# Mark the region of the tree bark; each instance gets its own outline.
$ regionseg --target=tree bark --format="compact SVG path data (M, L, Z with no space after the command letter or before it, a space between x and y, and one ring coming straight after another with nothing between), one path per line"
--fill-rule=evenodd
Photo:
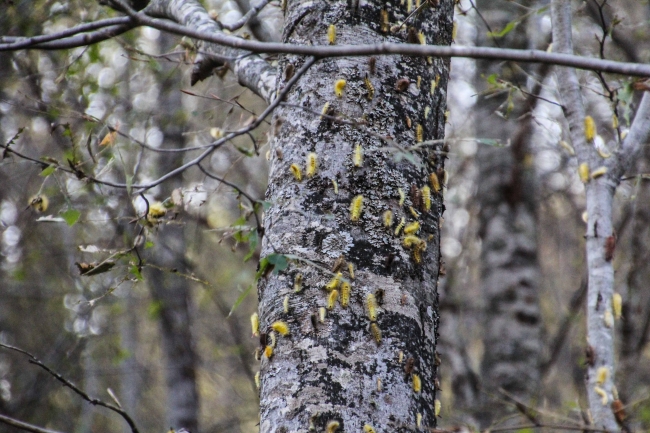
M522 69L512 64L496 65L491 62L481 61L478 68L477 89L484 97L479 99L476 118L481 119L477 124L477 137L496 139L509 146L505 148L482 145L478 152L479 177L477 198L480 204L480 235L482 239L481 262L481 281L485 310L484 343L485 349L482 365L482 377L484 389L480 420L483 428L487 428L493 419L502 417L506 412L497 389L501 388L524 400L534 397L539 388L541 354L543 347L541 339L541 322L538 292L540 273L537 251L537 188L530 146L535 98L510 89L498 91L486 89L486 77L493 72L503 79L523 88L527 88L526 77ZM478 6L494 31L498 31L514 20L521 10L504 2L478 2ZM498 43L522 49L532 48L526 30L533 20L525 20ZM487 38L478 45L494 44L494 40ZM528 1L527 6L533 6L535 1ZM541 87L536 85L538 94Z
M400 203L399 188L407 194L428 184L429 174L435 172L442 183L444 159L441 144L395 153L396 147L407 148L417 143L417 132L422 124L423 141L444 137L446 84L448 79L448 60L379 56L373 69L366 58L342 58L321 60L298 81L274 116L270 176L266 199L271 205L265 215L265 235L261 257L276 253L294 255L288 269L262 278L258 287L260 326L265 333L274 322L283 321L289 324L291 335L279 337L271 358L261 358L260 432L322 430L332 422L338 422L340 430L359 431L367 424L378 431L391 430L402 431L435 426L435 399L438 363L436 353L438 318L439 225L443 207L441 194L432 192L430 211L417 206L413 196ZM327 45L329 24L336 25L336 44L378 43L383 40L405 42L409 30L415 39L421 30L429 44L450 44L453 2L444 0L434 8L426 7L396 34L384 32L387 28L406 19L408 6L388 5L389 24L382 26L382 2L365 2L355 11L340 3L289 1L285 23L284 43ZM340 255L355 267L354 278L344 271L344 276L352 284L349 308L336 304L321 324L318 309L327 306L329 294L323 289L332 279L331 267ZM419 262L395 232L398 221L415 222L409 207L418 208L419 238L428 243ZM297 70L305 60L295 56L283 56L280 61L286 82L288 68ZM381 297L375 323L369 319L367 296ZM305 171L306 157L311 151L317 155L317 170L311 178ZM352 214L351 204L358 195L364 198L358 221ZM343 124L320 116L321 110L360 124ZM352 155L358 143L365 153L360 167L354 165ZM300 183L291 173L290 164L301 166L304 178ZM393 212L395 222L386 229L382 216L387 209ZM299 272L303 277L302 292L294 292L294 280ZM341 97L335 95L335 81L346 80ZM289 313L283 313L284 296L288 296ZM372 334L379 328L382 336L378 344ZM363 82L367 73L373 90Z

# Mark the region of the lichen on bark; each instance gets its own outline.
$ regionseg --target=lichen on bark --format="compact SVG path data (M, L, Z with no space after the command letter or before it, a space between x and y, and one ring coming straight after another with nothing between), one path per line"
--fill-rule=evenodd
M340 58L320 60L298 81L274 116L269 185L266 200L272 204L266 213L262 257L274 253L296 255L286 270L262 278L258 287L260 317L263 330L278 319L288 322L292 335L279 338L271 359L262 358L260 400L261 409L260 432L307 431L310 426L321 432L332 419L340 423L339 430L360 431L366 423L378 430L413 431L421 414L421 428L436 426L434 408L437 359L435 352L438 325L437 280L440 260L439 229L443 207L441 194L432 194L431 210L425 211L414 192L429 183L429 173L436 172L442 180L445 155L441 141L412 149L418 142L417 125L422 125L423 141L444 138L448 60L387 56L376 58L373 69L368 58ZM405 42L421 32L429 43L451 43L453 2L444 1L434 8L426 6L396 33L382 32L381 11L385 6L392 27L408 17L407 6L373 1L361 4L355 15L345 3L315 2L308 3L288 2L284 41L299 44L328 45L328 26L336 25L336 44ZM349 307L337 304L321 324L318 310L328 305L326 286L335 276L330 270L340 254L355 267L353 280L344 266L342 276L352 284ZM427 246L403 247L403 233L396 237L395 228L402 218L407 222L420 221L419 237ZM380 342L372 331L367 305L367 295L376 295L379 304L376 324L382 334ZM290 55L279 58L280 68L298 70L305 60ZM317 154L317 172L311 177L304 176L308 153ZM351 201L359 195L363 197L359 219L351 218ZM354 166L355 145L360 144L364 155L361 166ZM390 209L394 215L392 227L384 227L383 214ZM294 292L294 277L299 273L303 275L302 292ZM289 168L294 163L302 169L303 181L298 181ZM335 95L335 81L345 80L342 95ZM413 388L413 372L422 379L421 391ZM395 88L398 80L405 78L411 83L404 88ZM346 122L319 115L327 102L326 113ZM289 313L284 312L283 299L289 295ZM400 204L399 188L405 192L405 202Z

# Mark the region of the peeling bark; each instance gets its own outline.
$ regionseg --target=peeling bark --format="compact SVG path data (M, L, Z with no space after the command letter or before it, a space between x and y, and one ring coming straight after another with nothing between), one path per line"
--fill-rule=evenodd
M367 58L340 58L323 60L312 67L287 96L286 103L275 113L270 180L266 198L272 205L265 215L265 234L261 257L274 253L298 255L286 270L262 279L258 288L262 331L278 319L288 322L292 335L279 338L271 359L261 358L260 432L306 431L311 425L321 432L330 421L339 421L341 430L360 431L366 423L381 431L411 431L420 419L422 428L435 426L434 405L437 371L436 351L438 324L439 219L444 209L441 194L432 194L431 211L419 209L420 235L427 243L420 265L402 243L402 238L394 235L397 222L385 229L382 214L391 209L395 220L415 221L408 206L416 207L413 196L400 205L399 187L405 192L426 185L431 171L442 175L444 160L440 144L410 152L411 162L396 157L381 136L389 136L402 148L416 144L417 124L423 125L423 140L443 138L448 60L396 57L379 57L372 72ZM336 25L336 44L376 43L383 40L405 42L408 24L397 35L383 33L379 15L384 2L362 3L355 15L344 3L289 1L283 41L298 44L326 45L328 25ZM355 265L355 279L344 273L353 285L348 309L337 304L322 323L311 321L327 303L326 284L333 278L328 270L340 255ZM452 30L452 1L444 1L437 8L427 8L411 22L415 33L422 31L430 44L449 44ZM383 293L376 324L381 330L381 343L375 343L366 306L367 295ZM292 163L304 168L308 152L317 153L317 174L297 182L289 168ZM357 127L332 121L313 114L320 113L327 102L331 113L352 121L365 119L365 125ZM387 8L391 26L407 17L406 7L395 3ZM363 195L363 206L358 222L351 221L350 206L353 197ZM297 70L304 61L297 56L285 56L279 61L285 71L290 63ZM361 167L354 166L352 157L356 144L361 144L365 156ZM341 98L336 97L333 84L340 79L347 80ZM292 283L299 272L303 277L303 291L295 294ZM396 81L405 77L411 81L402 93L395 88ZM414 374L418 374L422 384L420 392L414 391ZM364 79L366 72L374 90L371 99ZM289 314L283 313L283 298L289 295ZM411 362L415 366L411 373L404 367Z

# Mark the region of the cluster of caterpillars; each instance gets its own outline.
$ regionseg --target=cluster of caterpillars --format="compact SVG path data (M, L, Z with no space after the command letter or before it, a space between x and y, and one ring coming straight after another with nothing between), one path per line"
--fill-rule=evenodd
M427 213L431 211L433 195L440 193L446 181L446 171L440 170L429 175L422 186L411 184L409 192L412 205L406 208L413 220L407 221L406 216L400 216L399 223L392 210L386 210L383 214L383 226L401 238L402 246L411 252L414 262L419 265L422 261L422 253L427 249L427 242L419 237L421 212ZM333 310L338 302L342 308L348 308L354 279L354 264L347 263L343 255L335 261L331 269L333 277L323 287L327 293L325 307L320 307L318 312L311 315L312 326L316 329L319 322L324 323L328 312ZM259 319L256 312L251 318L253 329L253 334L261 336L261 345L264 349L259 351L267 358L271 358L276 342L276 333L282 336L290 335L289 327L286 322L278 321L271 324L267 334L259 332ZM382 333L377 322L379 305L383 302L383 289L366 294L365 301L366 312L370 323L369 330L376 343L381 344ZM299 163L292 163L288 169L297 182L314 177L318 171L318 155L314 152L309 152L306 157L303 168ZM353 197L350 202L349 217L354 224L359 222L364 210L364 197L360 194ZM363 80L368 100L374 100L375 88L369 77L374 74L376 60L372 56L369 60L369 73L365 74ZM408 358L404 370L412 378L412 388L415 393L421 393L422 381L419 375L413 372L413 358ZM352 157L353 166L360 169L363 165L364 152L360 143L354 145ZM336 79L333 85L334 94L338 98L343 97L347 84L346 79ZM327 27L328 44L333 45L337 42L337 27L332 24ZM297 273L293 278L294 293L300 293L303 289L303 274ZM423 124L415 124L414 139L417 144L423 142L424 130ZM331 419L326 428L327 433L334 433L340 428L340 422ZM409 79L400 79L394 89L399 92L407 89L410 84ZM388 31L388 12L381 10L382 31ZM406 195L402 188L398 188L399 207L405 209ZM412 43L426 44L426 39L421 32L414 37ZM322 117L331 114L330 102L327 102L321 111ZM283 305L285 314L289 312L289 295L285 295ZM363 427L364 433L375 433L375 428L366 423ZM439 75L431 83L431 93L434 93L440 79ZM440 411L440 401L435 400L435 415L438 416ZM334 193L338 195L338 183L332 178ZM431 109L427 106L424 113L424 119L428 118ZM421 425L422 415L417 413L417 428ZM417 88L421 83L421 77L417 77ZM259 372L255 379L259 388ZM408 0L409 9L412 9L412 0ZM400 364L404 355L400 351ZM412 123L407 118L409 129ZM378 390L382 381L378 380Z
M417 237L420 227L420 212L431 212L433 194L439 194L447 180L447 170L429 173L427 181L422 187L412 184L409 191L412 206L408 206L408 211L415 221L407 222L404 215L395 226L396 219L392 210L386 210L383 215L383 226L389 229L394 229L395 236L405 235L402 239L402 245L411 251L415 264L420 264L422 260L422 254L426 249L426 241ZM350 201L350 220L355 223L359 222L364 208L364 195L356 195ZM316 175L318 167L318 156L314 151L307 154L305 166L306 177L312 177ZM363 166L363 148L358 142L354 148L352 156L353 166L358 168ZM303 171L297 163L290 164L290 170L296 181L303 181ZM397 192L399 196L399 206L404 207L406 199L406 194L402 188L398 188ZM338 183L332 178L332 183L335 194L338 194Z

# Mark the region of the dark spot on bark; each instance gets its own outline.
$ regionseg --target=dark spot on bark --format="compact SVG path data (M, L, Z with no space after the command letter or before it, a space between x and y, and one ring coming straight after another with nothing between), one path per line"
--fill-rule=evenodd
M348 256L352 262L356 263L358 268L375 268L374 264L372 260L374 255L380 251L366 240L355 240L353 246L348 253Z
M524 312L517 312L516 317L517 321L524 324L533 326L537 324L539 322L539 318L537 315Z

